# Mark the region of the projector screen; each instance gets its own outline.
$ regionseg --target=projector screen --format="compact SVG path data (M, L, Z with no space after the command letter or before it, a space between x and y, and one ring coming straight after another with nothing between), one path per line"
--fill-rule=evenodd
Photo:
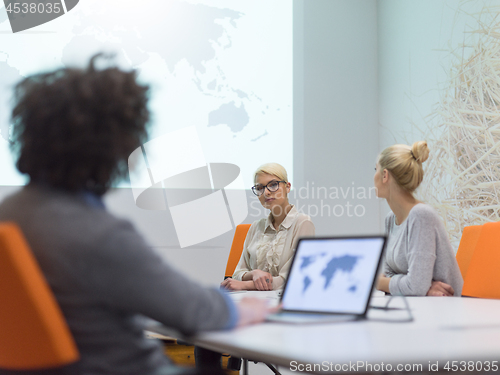
M100 51L116 53L116 64L125 69L137 69L140 81L152 85L150 106L152 117L150 140L189 127L195 127L206 163L229 163L237 165L247 189L253 185L253 171L263 163L273 161L285 166L292 181L293 167L293 0L259 0L245 1L223 0L44 0L9 0L0 6L0 159L0 186L24 185L26 179L16 171L8 146L12 86L25 76L65 66L84 66L92 55ZM61 3L60 13L47 22L19 31L18 19L23 15L23 3L43 3L45 12L48 3ZM14 3L21 5L15 15Z

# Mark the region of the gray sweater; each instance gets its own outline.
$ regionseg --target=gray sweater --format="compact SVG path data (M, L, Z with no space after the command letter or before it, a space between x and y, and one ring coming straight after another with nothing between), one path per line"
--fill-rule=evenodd
M103 208L89 203L88 197L81 194L71 194L31 185L4 200L0 205L0 221L14 221L20 226L40 265L59 303L75 339L81 355L80 368L83 374L149 374L164 366L169 366L170 362L163 354L162 346L155 340L145 339L143 332L143 316L147 316L186 334L204 330L227 328L236 318L233 304L216 289L207 289L191 281L171 267L147 245L143 239L128 221L117 219Z
M400 225L396 225L395 216L392 212L386 217L385 227L388 237L384 268L385 275L390 278L389 289L391 294L398 295L425 296L431 286L432 281L442 281L452 286L455 292L455 296L460 296L463 284L463 280L454 254L443 224L438 215L432 207L426 204L416 204L411 210L406 220Z

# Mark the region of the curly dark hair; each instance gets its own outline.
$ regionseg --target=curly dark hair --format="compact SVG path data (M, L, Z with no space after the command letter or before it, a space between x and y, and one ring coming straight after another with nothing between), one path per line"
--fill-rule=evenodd
M16 85L14 95L14 108L12 114L11 147L17 158L16 166L21 173L28 174L31 182L48 184L49 186L74 192L84 190L89 190L99 195L104 194L114 182L127 176L127 160L131 152L141 145L147 138L147 125L149 121L149 111L147 107L149 87L137 83L135 71L126 72L114 67L98 70L95 66L95 59L107 57L99 53L93 57L86 69L63 68L53 72L34 75L27 78Z

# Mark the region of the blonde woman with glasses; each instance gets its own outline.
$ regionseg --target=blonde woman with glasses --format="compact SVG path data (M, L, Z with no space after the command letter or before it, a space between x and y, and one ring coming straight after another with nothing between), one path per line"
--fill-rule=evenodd
M429 157L429 150L426 141L415 142L411 147L406 145L394 145L385 149L378 157L374 179L374 184L377 189L377 197L386 199L392 211L386 218L385 227L388 238L384 266L384 274L379 278L377 289L396 295L460 296L463 283L462 277L444 226L435 210L430 206L416 199L413 193L420 184L424 175L422 164Z
M226 279L221 285L225 288L231 290L275 290L283 287L290 267L291 260L298 238L304 236L314 236L315 228L309 216L298 212L296 208L289 203L288 197L291 187L285 168L278 163L268 163L258 168L254 175L255 186L252 187L252 191L258 198L263 207L270 210L268 217L255 221L250 228L246 238L242 254L232 278Z
M240 260L233 274L232 278L228 278L221 283L222 287L229 290L258 290L263 291L274 290L282 288L288 275L292 257L298 238L304 236L314 236L315 228L309 216L298 212L296 208L288 202L288 197L291 187L285 168L278 163L269 163L259 167L254 175L254 185L251 190L258 198L263 207L270 210L268 217L255 221L251 226L248 232ZM199 347L195 347L196 367L201 368L211 368L219 370L221 366L221 354Z

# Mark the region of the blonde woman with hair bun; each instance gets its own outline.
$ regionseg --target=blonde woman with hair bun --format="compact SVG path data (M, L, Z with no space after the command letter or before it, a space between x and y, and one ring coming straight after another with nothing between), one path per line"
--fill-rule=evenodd
M252 190L259 200L263 207L270 210L269 216L254 222L251 226L246 238L243 251L239 262L232 277L227 279L221 284L224 288L232 290L274 290L282 288L288 275L292 257L298 238L304 236L314 236L315 228L309 216L299 212L288 200L288 194L291 188L285 168L277 163L268 163L259 167L254 174L254 185Z
M422 163L428 159L429 151L426 141L418 141L411 146L398 144L386 148L378 157L374 181L378 197L386 199L392 211L386 218L385 227L388 238L384 264L384 271L377 284L378 289L394 295L431 296L461 296L463 280L444 226L435 210L430 206L416 199L413 194L423 180L424 174Z

